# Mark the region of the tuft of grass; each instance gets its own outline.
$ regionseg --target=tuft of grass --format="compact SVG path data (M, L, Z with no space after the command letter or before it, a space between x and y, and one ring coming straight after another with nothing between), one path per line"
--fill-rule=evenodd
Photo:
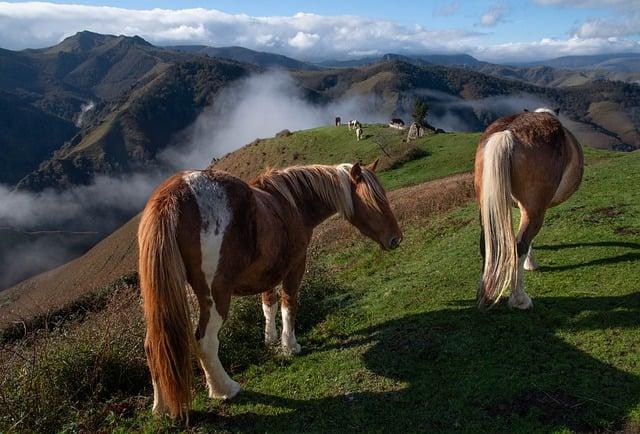
M144 329L138 309L138 292L135 286L122 282L109 289L109 295L99 302L104 308L98 312L95 304L91 306L91 311L84 310L81 316L71 312L65 319L58 313L59 322L55 328L33 330L19 341L5 342L0 351L0 431L11 431L54 432L60 430L90 430L103 423L108 414L121 415L132 412L140 403L139 394L147 395L149 380L144 353L141 345Z

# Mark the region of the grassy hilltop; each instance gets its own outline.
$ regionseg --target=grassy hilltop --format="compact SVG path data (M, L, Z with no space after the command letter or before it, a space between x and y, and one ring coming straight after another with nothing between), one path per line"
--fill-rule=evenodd
M633 430L640 429L640 286L637 278L640 255L640 193L635 187L640 175L640 152L625 154L586 149L587 163L583 184L574 198L547 213L546 223L535 243L541 271L527 273L526 284L535 306L532 312L512 312L504 304L489 312L478 312L474 298L479 272L477 209L472 199L470 172L478 134L444 134L421 139L415 147L405 144L393 131L378 125L365 127L365 141L358 143L346 128L325 127L254 143L215 164L248 178L258 166L313 162L367 161L386 152L380 177L391 191L389 195L406 235L401 249L387 254L335 217L318 229L302 294L297 335L304 351L299 357L283 358L262 345L262 317L257 298L234 299L231 320L222 330L222 361L244 390L228 404L209 400L199 378L189 429L193 431L342 431L549 432ZM26 339L8 334L2 355L0 430L85 430L148 431L186 429L150 417L151 391L142 346L143 332L135 276L131 275L108 288L95 292L61 318L55 331L35 331Z

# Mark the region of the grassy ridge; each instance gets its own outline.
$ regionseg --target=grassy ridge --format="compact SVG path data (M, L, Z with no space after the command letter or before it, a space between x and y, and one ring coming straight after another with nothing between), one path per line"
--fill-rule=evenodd
M527 291L534 297L535 309L531 312L511 312L504 305L491 312L478 312L474 306L474 293L480 270L475 206L470 205L406 228L406 238L402 250L382 256L370 242L360 242L316 257L321 269L328 269L345 300L320 323L299 337L305 353L287 362L277 359L251 367L236 377L243 383L244 392L231 403L212 402L201 392L196 399L195 429L276 431L383 430L439 430L451 432L552 432L636 429L640 423L640 319L640 300L637 274L640 255L640 192L629 187L640 175L640 154L622 155L588 151L590 161L581 190L569 202L548 212L546 225L536 241L541 271L526 274ZM152 429L158 428L144 416L123 426Z
M298 333L304 354L288 359L272 353L261 345L262 317L256 298L234 299L231 320L222 330L222 363L243 386L243 392L229 404L209 400L199 379L190 431L260 431L435 430L453 432L551 432L632 429L640 424L640 331L637 265L640 258L640 193L634 188L640 173L640 155L587 150L588 166L582 188L568 203L550 211L536 243L541 270L526 276L527 289L536 304L533 312L511 312L504 305L491 312L478 312L473 305L480 269L476 207L471 204L406 225L403 248L384 256L371 241L348 242L330 250L317 245L304 285ZM73 360L76 349L81 356L71 372L98 372L91 377L90 402L74 403L55 414L31 420L29 403L21 404L22 415L0 412L0 429L149 431L184 429L150 416L151 395L142 349L139 308L129 301L125 311L111 313L110 321L119 321L114 333L104 329L105 320L60 329L53 334L35 337L47 351L66 351L50 360ZM386 186L392 188L467 170L471 164L477 135L449 134L420 139L418 145L428 156L408 160L379 174ZM93 347L76 335L113 343L115 360L84 356ZM125 362L133 390L112 382L113 367ZM324 162L344 161L343 149L336 145L334 156L317 156ZM45 386L56 379L57 371L35 371ZM0 401L18 403L21 396L0 393ZM51 392L63 395L70 385L56 382ZM367 158L367 140L356 144L364 162ZM6 387L13 371L5 370L2 392ZM327 134L347 134L342 130L326 126Z
M266 167L284 167L294 164L300 165L317 163L332 164L357 161L368 164L377 158L381 158L380 177L387 188L393 189L471 170L473 166L473 157L479 134L471 133L450 133L425 136L411 143L405 141L407 131L400 131L383 125L373 124L364 126L363 140L357 142L354 131L349 131L346 126L327 126L295 132L285 136L266 139L259 139L215 162L214 168L228 171L247 180L252 178Z

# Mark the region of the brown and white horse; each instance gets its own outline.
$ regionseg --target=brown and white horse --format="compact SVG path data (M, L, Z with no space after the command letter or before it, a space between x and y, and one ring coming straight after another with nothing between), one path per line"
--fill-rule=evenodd
M481 231L480 247L484 262L482 280L477 293L478 303L481 307L496 304L504 292L510 288L509 307L527 309L533 306L531 299L524 291L524 269L532 270L538 267L533 257L532 242L542 226L546 210L567 200L579 187L583 172L583 151L575 138L559 121L556 112L543 108L532 112L524 112L499 119L490 125L481 136L475 159L475 190L480 209ZM512 228L512 207L515 203L520 208L521 216L517 239Z
M300 352L294 333L298 291L304 274L308 247L314 227L337 212L385 250L399 247L402 235L382 187L375 175L376 162L369 166L343 164L335 166L314 165L267 171L248 184L226 173L212 170L183 172L170 177L153 193L142 214L138 233L140 282L147 330L145 347L154 387L154 413L168 413L173 417L183 415L190 407L192 377L191 354L193 348L204 370L210 397L226 399L236 395L241 387L226 374L218 356L218 333L228 314L231 296L263 293L263 308L266 320L265 339L269 344L277 341L275 318L277 307L275 287L282 283L282 347L287 354ZM194 335L190 321L186 290L187 283L193 290L199 303L199 319Z

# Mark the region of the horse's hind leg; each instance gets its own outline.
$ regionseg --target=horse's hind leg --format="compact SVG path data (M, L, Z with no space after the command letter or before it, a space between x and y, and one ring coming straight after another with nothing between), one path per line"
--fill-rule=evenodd
M220 287L214 282L211 292L205 304L200 303L200 317L197 339L197 354L204 372L209 391L209 398L229 399L235 396L240 390L239 384L231 379L226 372L219 359L219 332L227 316L230 304L231 292Z
M509 299L509 306L513 308L522 309L528 309L533 307L533 303L524 290L524 276L525 262L534 238L539 231L542 225L544 217L544 211L538 212L529 212L521 207L521 218L519 231L517 239L518 268L516 281Z
M277 296L276 289L273 288L262 293L262 307L265 319L265 343L268 345L276 345L278 342L278 335L276 326L277 302Z

